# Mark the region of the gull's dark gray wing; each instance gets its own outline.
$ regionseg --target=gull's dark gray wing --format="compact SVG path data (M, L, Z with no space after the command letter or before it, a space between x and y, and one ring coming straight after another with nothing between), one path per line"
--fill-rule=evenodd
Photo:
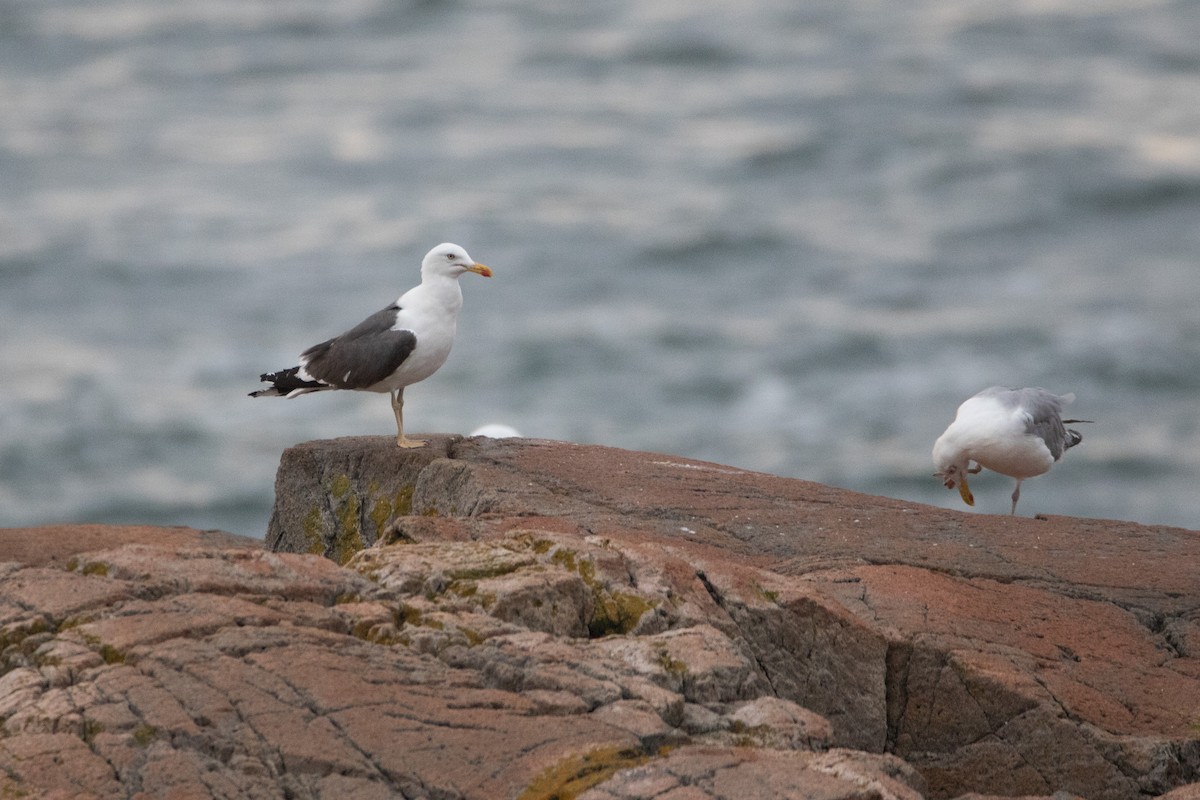
M370 316L353 328L339 336L309 348L300 356L305 371L314 378L340 389L365 389L387 378L406 360L416 346L416 336L411 330L391 330L397 319L398 306L392 305Z
M1077 432L1069 436L1061 417L1063 404L1073 399L1073 395L1059 396L1040 388L1027 388L1013 391L1013 401L1028 415L1027 432L1041 438L1045 443L1055 461L1060 460L1065 450L1082 439Z

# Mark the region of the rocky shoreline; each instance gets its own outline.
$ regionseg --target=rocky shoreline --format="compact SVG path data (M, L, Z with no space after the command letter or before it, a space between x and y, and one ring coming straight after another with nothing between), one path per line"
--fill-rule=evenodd
M0 721L0 796L95 797L585 798L589 800L748 798L1156 797L1200 799L1200 532L1103 520L970 515L677 457L555 442L440 436L422 450L401 451L388 436L307 442L283 453L266 544L222 533L145 527L69 526L0 530Z

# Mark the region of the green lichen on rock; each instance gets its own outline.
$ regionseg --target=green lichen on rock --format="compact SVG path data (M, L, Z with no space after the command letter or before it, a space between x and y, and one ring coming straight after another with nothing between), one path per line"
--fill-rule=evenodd
M81 574L86 575L92 575L104 577L108 577L108 565L101 562L90 562L82 566Z
M337 501L332 510L336 521L334 534L328 552L331 558L340 565L347 563L352 556L366 547L363 536L361 514L362 506L359 496L351 490L350 478L342 474L333 478L330 485L330 496Z
M614 634L628 634L636 627L644 614L654 608L653 603L637 595L620 592L610 592L602 587L592 587L594 600L593 613L587 624L590 638L597 638Z
M343 495L344 499L340 501L334 511L338 524L339 532L353 531L356 535L360 533L361 524L359 515L361 508L360 500L356 494Z
M616 593L610 596L598 596L593 615L588 622L589 637L596 638L612 635L622 635L630 633L636 628L644 613L655 606L638 596L621 593Z
M365 491L356 491L354 483L348 475L340 474L331 478L328 485L329 513L333 516L333 532L324 531L323 519L319 509L314 509L306 519L306 536L310 542L320 541L323 545L320 551L310 548L310 552L322 552L343 566L356 553L366 548L369 542L385 537L389 527L397 518L411 515L415 484L405 484L393 493L382 490L376 480L369 483Z
M473 629L468 627L459 626L458 630L466 639L470 647L473 647L485 641L486 637Z
M401 602L394 615L396 628L415 627L429 628L435 630L444 630L446 626L441 620L431 618L419 609Z
M5 673L14 666L34 659L34 653L48 637L52 627L45 618L39 617L31 621L18 623L0 630L0 653L4 653L0 660L0 675Z
M754 590L760 598L777 605L779 602L779 592L774 590L770 590L755 582L753 585Z
M334 477L330 484L330 492L332 496L339 499L345 496L349 492L351 485L351 480L348 475L341 474Z
M412 514L413 506L413 498L415 490L415 484L406 484L399 489L394 497L393 506L393 516L407 516Z
M563 547L558 547L551 556L551 561L562 566L568 570L574 572L579 571L576 561L576 555L574 551Z
M81 738L89 744L93 742L97 734L104 732L105 726L101 723L93 719L85 718L82 723L80 734Z
M411 515L412 511L412 501L415 488L415 484L405 484L392 495L382 492L377 482L373 482L368 485L367 492L370 507L367 516L374 526L376 538L382 537L392 521L399 517Z
M732 745L739 747L770 747L770 742L778 736L777 731L768 724L751 726L739 720L732 720L729 724L728 731L733 736Z
M65 618L58 626L58 634L88 623L95 621L97 614L85 612Z
M158 730L157 728L148 724L143 724L133 731L131 735L132 739L139 747L143 747L147 746L157 738Z
M350 632L352 636L363 641L383 645L393 645L399 641L398 629L400 624L394 621L390 623L386 622L381 623L373 620L362 620L354 624Z
M516 560L509 560L499 557L496 559L449 569L445 574L453 581L477 581L500 577L510 574L531 565L527 562Z
M108 644L102 644L99 649L99 654L106 664L123 664L126 660L126 654L122 651Z
M635 749L615 746L595 749L585 754L568 757L544 771L519 795L518 800L572 800L606 780L619 771L642 765L649 760L649 756Z
M478 586L475 581L465 580L455 580L447 587L447 591L460 597L467 598L475 596L478 591Z
M20 643L30 636L46 632L51 630L51 626L45 618L38 617L28 622L20 622L0 630L0 651L11 646Z
M95 648L105 663L110 665L117 664L122 664L126 662L126 654L122 651L107 643L103 643L99 636L89 633L82 633L82 638L85 644L91 648Z
M592 559L580 556L571 549L560 547L553 552L550 560L579 575L592 594L593 600L593 611L587 623L590 638L597 638L614 634L627 634L635 628L645 613L655 607L655 603L636 594L609 590L596 575L596 565Z
M304 537L307 544L306 552L315 555L324 555L326 550L323 533L324 529L323 517L319 508L313 506L304 517L303 526Z
M383 497L374 499L371 505L368 516L374 526L377 539L387 527L388 523L394 518L394 506L392 500L387 497Z
M366 547L362 537L357 528L349 530L343 530L334 538L332 553L334 560L340 565L344 565L357 553Z
M396 614L399 626L408 625L419 625L423 615L420 610L407 604L402 603L398 606Z
M538 539L530 541L530 549L536 554L544 554L550 551L554 546L554 542L547 539Z
M682 678L686 675L688 671L686 663L673 657L664 647L659 647L655 654L655 660L669 676L676 678Z

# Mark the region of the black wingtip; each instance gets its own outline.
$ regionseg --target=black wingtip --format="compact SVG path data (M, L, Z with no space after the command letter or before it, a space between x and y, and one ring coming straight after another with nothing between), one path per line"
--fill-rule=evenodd
M270 396L287 396L292 392L299 389L314 390L329 388L327 384L318 381L306 380L298 377L300 366L261 375L259 380L272 385L268 388L249 393L251 397Z
M1079 444L1083 438L1081 434L1077 431L1072 429L1067 429L1067 440L1065 443L1065 449L1069 449L1074 446Z

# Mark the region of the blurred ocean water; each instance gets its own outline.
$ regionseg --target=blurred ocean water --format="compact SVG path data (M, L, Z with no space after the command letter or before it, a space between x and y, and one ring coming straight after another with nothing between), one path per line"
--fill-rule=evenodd
M437 242L456 241L497 272L490 282L468 275L456 349L441 372L406 392L406 428L465 433L487 422L510 423L526 435L668 452L948 507L964 507L931 476L930 448L962 400L987 385L1035 385L1079 395L1071 415L1096 420L1061 465L1023 486L1021 510L1200 527L1200 4L1149 0L1028 0L1024 2L663 2L196 0L0 0L0 527L62 521L151 522L264 534L279 452L304 439L394 431L386 396L343 394L277 401L247 399L261 372L292 365L299 351L352 325L417 282L420 256ZM974 482L978 512L1006 513L1011 480L986 473Z

